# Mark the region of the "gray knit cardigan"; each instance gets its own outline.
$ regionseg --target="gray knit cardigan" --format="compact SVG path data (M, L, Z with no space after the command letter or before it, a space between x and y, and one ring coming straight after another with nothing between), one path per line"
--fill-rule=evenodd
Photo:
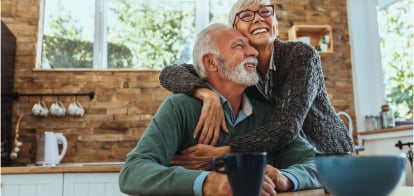
M276 105L273 113L271 122L260 128L245 135L234 138L229 144L233 152L260 151L265 151L270 152L279 150L294 140L302 131L305 136L319 151L328 153L345 152L353 152L353 143L348 134L348 130L342 121L336 114L328 96L324 81L324 77L320 58L318 53L312 46L299 42L274 40L274 49L273 62L277 70L271 72L273 80L273 87L271 97L266 98L253 86L246 89L246 93L251 97L261 99L265 101L269 100ZM192 65L188 64L183 64L179 65L170 65L161 70L159 77L161 85L168 90L175 93L183 93L191 95L196 88L202 87L206 87L206 83L199 78Z

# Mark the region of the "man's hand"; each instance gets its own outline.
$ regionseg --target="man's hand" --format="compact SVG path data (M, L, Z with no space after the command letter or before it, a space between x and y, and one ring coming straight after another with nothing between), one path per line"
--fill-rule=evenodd
M204 88L199 88L195 90L195 96L203 101L203 105L200 117L193 134L195 139L201 130L201 132L199 140L199 144L209 144L215 146L218 140L220 132L220 128L223 128L223 131L227 133L228 129L226 125L226 122L219 95L208 89Z
M267 165L266 168L266 175L269 176L275 185L277 191L288 191L292 189L293 187L293 186L292 182L277 169L270 165Z
M275 186L275 185L272 180L269 176L265 175L264 178L264 180L262 188L261 196L272 196L276 195Z
M206 196L231 196L232 194L231 186L230 185L227 177L225 174L221 174L216 172L211 172L207 176L203 185L203 195ZM275 196L276 194L275 190L275 186L273 182L269 177L265 175L261 192L261 196Z
M198 144L194 146L192 146L183 151L179 154L175 155L172 161L171 160L171 164L175 165L179 165L184 167L188 169L194 169L207 170L211 169L211 159L214 157L218 156L222 156L225 154L230 153L230 146L215 147L203 144Z
M207 176L203 184L203 195L206 196L232 196L232 193L231 188L226 175L215 172L210 172Z

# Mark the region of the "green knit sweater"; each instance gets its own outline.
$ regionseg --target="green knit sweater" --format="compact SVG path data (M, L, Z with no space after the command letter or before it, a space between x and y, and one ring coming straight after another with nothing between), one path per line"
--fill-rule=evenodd
M202 104L200 100L181 94L176 94L167 98L162 104L154 116L152 121L134 149L128 155L119 177L119 183L121 191L128 194L137 195L193 195L193 184L195 179L203 171L197 170L189 170L179 166L172 166L169 164L175 154L197 143L197 138L193 139L193 131L200 115ZM305 141L298 140L298 142L290 144L286 150L269 155L269 162L279 166L297 177L300 182L300 188L311 188L318 187L319 183L316 176L316 170L314 164L313 155L315 152L311 145ZM253 109L253 114L248 117L235 127L229 127L229 134L221 133L217 146L222 146L228 143L230 139L255 129L266 123L270 118L273 107L250 98ZM296 165L298 162L300 166Z

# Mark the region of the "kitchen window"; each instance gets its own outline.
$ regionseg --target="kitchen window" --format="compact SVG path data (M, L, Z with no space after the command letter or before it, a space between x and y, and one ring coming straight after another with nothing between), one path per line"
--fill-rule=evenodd
M413 41L414 37L414 22L413 18L414 14L414 0L397 0L385 5L380 5L377 13L381 51L382 67L384 75L384 82L386 101L395 112L396 121L412 121L413 97L413 74L412 70L414 59L414 53L413 49L414 45Z
M387 51L381 48L380 26L379 21L381 16L377 14L382 10L399 2L407 2L407 0L347 0L347 10L351 50L352 71L357 129L361 131L367 130L365 116L370 115L378 116L381 109L382 104L390 104L394 111L398 110L399 106L394 106L390 101L387 92L386 75L391 73L384 73L383 66L387 66L382 56L393 51ZM406 7L408 12L404 13L400 11L397 18L402 19L403 24L413 24L413 5L412 0L409 0ZM406 52L411 60L406 62L411 63L406 65L410 68L404 70L405 73L412 74L413 52L412 47ZM392 37L388 37L394 42L400 44L404 44L413 43L413 37L409 38L407 43L397 40ZM412 121L412 113L405 116L397 117L403 121L408 118ZM404 111L398 111L400 114L413 109L409 104ZM409 80L404 83L404 86L412 86L413 82ZM413 92L412 87L407 92L411 93L411 97ZM408 32L413 32L413 25Z
M169 64L182 63L190 63L192 56L192 43L196 33L213 21L227 23L227 14L235 0L153 0L149 1L143 0L42 0L42 7L38 46L38 53L36 67L42 69L94 69L98 70L113 69L130 69L143 70L160 69Z

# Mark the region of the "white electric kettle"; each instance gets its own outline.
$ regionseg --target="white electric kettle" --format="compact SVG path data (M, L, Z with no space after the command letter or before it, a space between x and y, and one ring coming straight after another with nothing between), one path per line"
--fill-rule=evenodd
M48 166L55 166L60 163L60 162L63 158L66 152L67 148L67 141L65 137L64 137L62 133L46 132L42 133L37 135L37 146L36 163L37 165ZM62 144L62 149L60 153L59 152L59 144Z

